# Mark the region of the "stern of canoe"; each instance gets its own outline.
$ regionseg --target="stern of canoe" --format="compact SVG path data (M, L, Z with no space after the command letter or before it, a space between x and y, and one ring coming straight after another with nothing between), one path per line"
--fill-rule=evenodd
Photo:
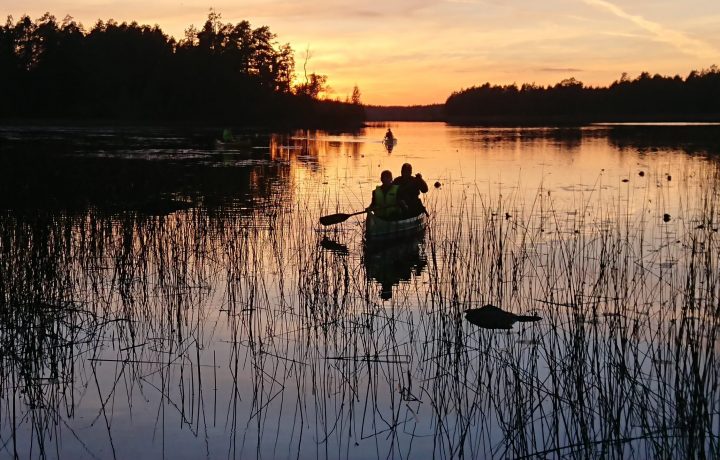
M416 235L424 230L426 221L426 216L425 214L403 219L390 221L381 219L371 212L366 216L365 233L366 241L371 242L382 242Z

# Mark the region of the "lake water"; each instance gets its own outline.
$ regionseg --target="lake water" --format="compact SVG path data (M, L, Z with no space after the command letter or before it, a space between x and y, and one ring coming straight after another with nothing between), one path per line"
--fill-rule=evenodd
M387 125L376 125L353 134L316 131L242 134L236 146L216 146L217 130L0 126L0 457L5 458L439 458L713 458L720 455L720 349L717 337L720 318L720 125L628 125L575 128L499 128L453 127L438 123L392 123L398 142L390 152L381 141ZM331 227L318 225L320 215L363 210L384 168L397 174L405 161L424 176L431 189L423 198L430 215L425 233L378 249L363 244L363 214ZM464 312L487 304L542 319L495 330L465 320Z

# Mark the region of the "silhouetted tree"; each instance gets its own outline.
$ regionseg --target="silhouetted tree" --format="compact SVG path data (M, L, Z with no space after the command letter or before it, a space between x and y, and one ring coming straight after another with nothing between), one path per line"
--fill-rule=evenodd
M678 76L669 77L642 72L634 81L625 73L608 87L588 87L574 78L564 80L552 86L545 87L533 84L498 86L487 83L453 93L447 100L445 106L445 114L451 121L514 120L556 121L561 120L572 122L625 120L686 119L720 118L720 69L713 65L709 69L691 72L685 80Z
M296 94L303 95L312 98L318 98L321 93L327 91L327 76L314 73L311 73L308 77L308 81L296 86Z
M267 26L252 28L249 22L223 23L220 13L211 10L202 28L189 27L179 42L163 33L160 27L113 21L99 21L87 32L69 16L60 23L49 12L35 22L25 15L16 22L10 16L0 30L0 117L60 117L222 121L237 124L323 124L327 122L357 124L363 122L363 113L351 104L330 104L317 98L327 87L327 77L313 74L309 84L293 88L294 66L293 51L289 44L277 44L276 37ZM310 114L329 114L326 119L313 119ZM317 105L327 105L321 111Z
M358 86L354 84L353 91L351 97L351 103L356 104L361 104L361 93Z
M364 106L368 121L445 121L444 104L434 104L432 105L398 106Z

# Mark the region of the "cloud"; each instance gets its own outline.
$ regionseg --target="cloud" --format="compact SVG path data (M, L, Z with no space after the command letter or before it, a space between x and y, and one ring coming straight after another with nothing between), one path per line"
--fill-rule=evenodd
M439 4L441 0L401 0L390 2L376 0L364 2L360 8L355 0L317 0L313 2L280 0L256 0L240 4L226 0L219 5L215 5L217 11L240 11L249 12L256 17L279 18L305 18L314 20L331 19L341 21L351 21L359 17L373 19L382 17L393 18L401 18L420 11L429 9Z
M661 24L648 20L640 16L628 13L619 7L611 3L604 0L583 0L586 4L603 9L622 19L629 21L638 27L650 33L656 41L663 42L671 45L683 53L701 58L707 60L716 59L720 53L716 48L705 42L691 37L679 31L666 27Z
M544 67L546 68L541 68L537 69L538 71L543 72L561 72L559 73L568 72L582 72L583 70L578 68L574 68L568 67L569 68L564 68Z

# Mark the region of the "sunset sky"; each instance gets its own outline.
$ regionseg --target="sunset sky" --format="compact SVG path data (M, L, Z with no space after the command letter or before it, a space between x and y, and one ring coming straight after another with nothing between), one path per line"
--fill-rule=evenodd
M345 98L357 83L366 104L401 105L442 103L451 92L488 81L495 84L525 83L550 84L572 76L588 85L608 85L626 71L632 78L643 72L686 76L689 71L720 63L720 0L550 0L545 1L455 0L404 0L382 1L319 0L309 1L279 0L223 0L210 3L197 0L3 0L4 13L17 19L24 13L37 20L47 10L61 20L67 13L89 28L99 19L157 24L168 34L180 38L188 25L202 26L210 7L221 13L223 22L250 21L253 27L268 25L281 43L289 42L296 53L296 67L300 77L306 49L311 49L308 71L327 75L335 97Z

